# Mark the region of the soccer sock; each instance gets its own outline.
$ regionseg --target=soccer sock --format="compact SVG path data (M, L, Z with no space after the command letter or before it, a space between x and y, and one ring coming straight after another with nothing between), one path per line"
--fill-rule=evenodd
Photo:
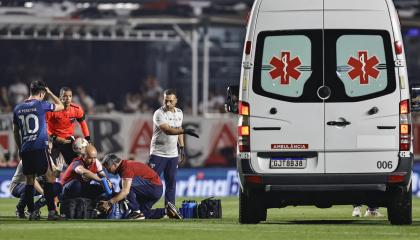
M39 209L46 205L46 200L44 196L43 196L35 202L35 208L38 209Z
M44 195L46 199L47 205L49 211L55 210L56 206L55 208L54 196L53 189L53 184L51 183L46 182L45 184L44 182Z
M34 210L34 186L32 185L26 184L25 187L25 192L24 201L27 207L29 212L33 212Z

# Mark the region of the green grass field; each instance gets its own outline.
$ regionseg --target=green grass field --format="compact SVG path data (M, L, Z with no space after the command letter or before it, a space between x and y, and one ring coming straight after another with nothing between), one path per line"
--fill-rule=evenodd
M267 222L256 225L238 225L238 198L222 198L223 214L223 220L174 220L170 219L154 220L130 221L125 220L117 221L95 220L72 220L61 222L48 222L44 220L33 222L15 219L14 214L16 199L0 199L0 239L26 239L30 240L41 239L52 239L56 240L67 239L75 240L80 239L97 240L113 239L118 240L127 239L131 240L138 239L198 239L202 240L209 239L243 240L248 239L298 239L302 240L307 239L313 240L320 239L324 240L331 239L372 239L376 240L391 239L420 239L420 198L413 198L413 226L393 226L388 223L386 216L382 218L360 218L356 219L351 217L352 206L337 206L327 209L319 209L315 207L289 207L281 209L269 209ZM381 209L382 214L386 215L386 209ZM156 206L163 206L162 201ZM179 203L183 199L178 199Z

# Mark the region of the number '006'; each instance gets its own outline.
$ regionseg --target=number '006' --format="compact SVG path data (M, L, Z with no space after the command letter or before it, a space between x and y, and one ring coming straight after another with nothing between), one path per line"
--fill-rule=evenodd
M391 169L393 168L393 164L392 161L378 161L377 164L377 168L380 169Z

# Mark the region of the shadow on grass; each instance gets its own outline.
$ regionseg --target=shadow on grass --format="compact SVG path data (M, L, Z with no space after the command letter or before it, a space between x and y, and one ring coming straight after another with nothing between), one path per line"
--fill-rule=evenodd
M41 219L36 221L30 221L26 218L27 219L18 219L17 217L13 216L0 216L0 224L13 224L20 223L18 224L37 223L53 222L74 223L82 223L86 222L93 223L105 223L120 222L120 223L124 222L128 223L135 222L150 222L148 223L157 222L182 222L182 221L171 219L165 218L167 219L152 219L144 220L138 221L140 220L120 219L70 219L59 221L47 221L47 217L41 217Z
M281 221L275 221L261 222L260 225L355 225L378 226L382 226L386 225L393 226L385 219L375 219L363 220L359 219L355 220L341 220L303 220ZM191 219L181 220L174 221L173 219L151 219L143 221L133 220L120 220L98 219L71 219L73 220L58 221L64 223L81 223L85 222L94 223L113 223L117 222L121 223L124 222L128 223L135 222L153 223L160 222L167 222L190 223L192 224L205 222L209 223L213 222L219 224L227 220L225 219L218 219L215 221L209 221L209 219L194 219L192 222ZM38 221L30 221L27 219L18 219L14 216L0 216L0 224L24 224L43 223L47 222L45 216ZM420 226L420 220L415 220L413 221L411 226ZM235 221L227 221L226 223L235 223ZM250 225L256 225L255 223Z
M391 225L388 220L379 219L377 220L300 220L302 221L296 220L292 221L276 222L263 222L260 224L275 225L300 225L298 224L307 225L351 225ZM420 226L420 221L413 221L411 226Z

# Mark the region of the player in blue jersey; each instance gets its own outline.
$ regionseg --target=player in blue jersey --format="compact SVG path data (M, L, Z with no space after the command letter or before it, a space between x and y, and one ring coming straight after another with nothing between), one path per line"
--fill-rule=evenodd
M19 150L19 154L22 160L23 173L26 177L25 196L25 203L30 213L29 220L40 220L39 212L34 211L34 184L35 176L45 175L47 180L44 186L44 193L49 211L48 216L48 220L61 220L62 218L56 213L55 208L53 189L53 184L56 178L52 172L48 150L48 139L46 119L46 112L53 111L62 111L64 107L59 98L52 93L43 81L36 80L31 82L30 87L30 97L26 100L16 106L13 112L13 126L14 138ZM44 100L45 96L50 97L53 103Z

